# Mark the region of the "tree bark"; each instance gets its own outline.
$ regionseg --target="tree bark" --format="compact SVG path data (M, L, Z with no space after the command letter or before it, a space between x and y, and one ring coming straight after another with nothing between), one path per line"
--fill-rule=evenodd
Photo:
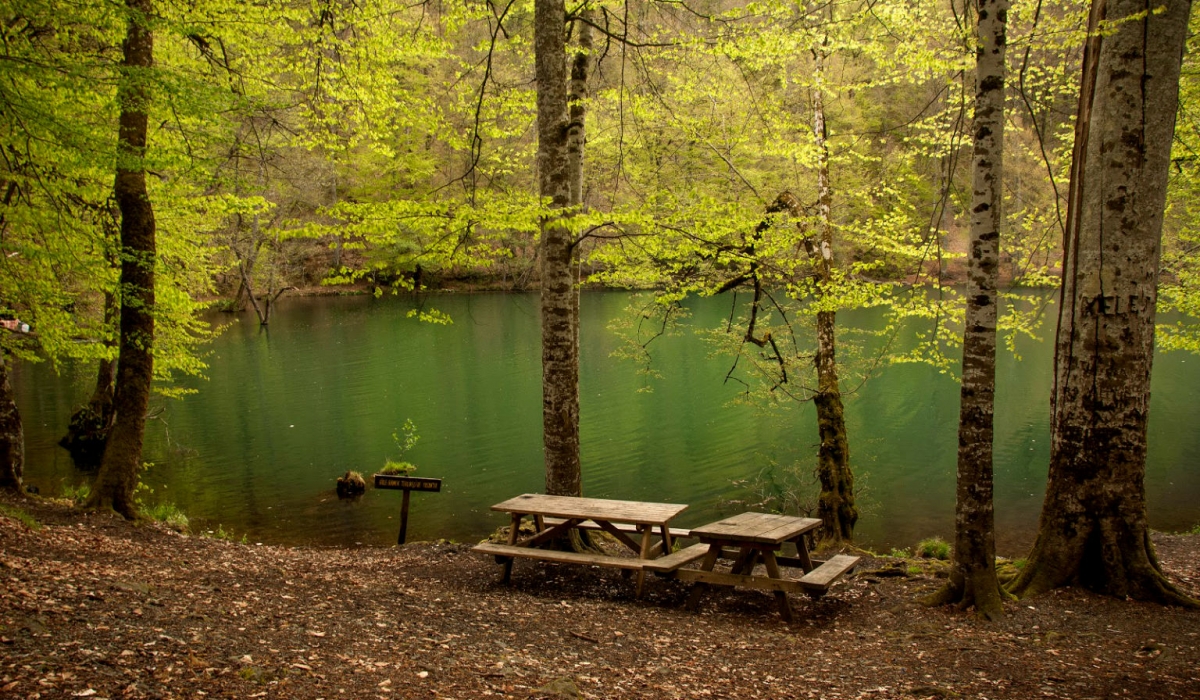
M818 515L822 521L821 539L835 543L851 540L858 513L855 503L853 474L850 465L849 446L836 362L836 311L819 311L816 320L817 347L814 360L818 379L818 389L814 398L820 440L817 474L821 487L818 503ZM817 151L819 241L817 265L818 280L817 293L819 298L832 281L833 265L832 190L829 171L829 155L823 96L824 56L823 46L815 51L815 73L813 129Z
M579 10L579 20L574 23L577 40L577 47L571 62L568 102L568 116L567 147L569 163L569 177L570 187L569 202L572 207L582 208L584 204L584 155L586 140L585 118L586 114L586 101L589 96L588 81L593 41L591 24L594 13L589 7Z
M156 241L154 212L148 196L143 159L146 151L150 94L149 73L153 65L153 40L150 28L151 0L126 0L129 18L123 53L119 94L121 105L119 118L118 159L113 193L121 215L120 328L118 364L114 402L116 417L97 477L86 505L90 508L110 508L130 519L138 517L133 497L141 466L142 446L153 371Z
M573 256L572 233L558 213L543 218L541 225L541 306L543 385L543 433L547 494L581 496L581 470L579 454L578 339L578 295L571 266ZM535 59L537 86L538 168L540 196L554 209L566 209L571 201L566 45L564 31L566 15L563 0L535 0Z
M24 463L23 423L16 403L13 389L9 377L10 360L6 352L0 351L0 490L21 495Z
M1008 0L979 0L977 9L976 90L973 127L973 192L961 388L954 557L948 583L926 601L937 604L955 602L963 609L974 606L978 615L994 621L1003 615L1003 595L995 571L993 484L993 443L999 254L1002 197L1006 20Z
M1047 489L1033 551L1011 590L1024 597L1062 586L1080 584L1095 591L1119 597L1197 606L1165 578L1154 554L1146 517L1144 484L1148 414L1162 226L1183 48L1188 28L1190 0L1147 3L1142 0L1094 0L1090 22L1093 33L1102 20L1108 20L1113 33L1092 36L1085 51L1070 184L1052 402L1051 453Z

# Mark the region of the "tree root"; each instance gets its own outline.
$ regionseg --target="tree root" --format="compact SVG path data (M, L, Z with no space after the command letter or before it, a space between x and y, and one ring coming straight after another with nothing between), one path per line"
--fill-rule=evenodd
M956 570L951 575L948 581L936 591L917 600L918 604L928 607L937 607L954 604L959 611L967 611L973 607L978 618L993 622L1004 618L1003 601L1012 598L999 585L995 578L988 572L977 572L972 576L965 578L961 572Z

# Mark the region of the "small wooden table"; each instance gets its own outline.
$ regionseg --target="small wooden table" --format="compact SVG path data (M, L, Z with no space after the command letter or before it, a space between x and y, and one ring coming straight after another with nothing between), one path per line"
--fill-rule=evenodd
M717 584L774 590L782 615L790 623L793 614L786 594L790 592L805 592L815 597L822 595L833 581L852 568L858 561L858 557L838 555L815 568L803 536L821 526L820 519L760 513L747 512L690 530L690 535L709 547L699 570L678 569L676 576L682 580L692 580L696 582L687 606L694 608L698 603L707 584ZM713 571L725 547L737 549L737 554L729 573ZM797 580L782 578L780 564L797 566L805 571L805 576ZM795 542L797 554L794 558L775 555L785 542ZM759 560L765 565L767 576L755 576L751 573Z
M495 505L490 509L512 514L508 545L482 543L473 550L494 555L504 564L502 581L510 581L513 557L521 557L563 562L616 567L637 572L637 595L641 596L645 575L643 567L645 563L672 549L672 532L669 522L689 507L685 504L673 504L530 494L524 494ZM637 558L545 550L538 547L566 535L573 529L598 529L606 532L637 554ZM533 517L536 533L522 540L518 540L521 521L527 516ZM656 545L651 539L656 535L661 539Z

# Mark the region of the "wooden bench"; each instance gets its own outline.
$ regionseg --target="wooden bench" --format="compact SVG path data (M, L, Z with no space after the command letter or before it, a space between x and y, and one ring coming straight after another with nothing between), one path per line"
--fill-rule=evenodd
M855 567L860 559L860 557L848 555L837 555L824 562L813 561L818 566L797 581L813 599L821 597L835 581Z
M495 556L500 563L515 558L525 558L552 562L600 566L641 571L649 563L655 561L629 557L622 557L525 547L486 542L473 546L472 551Z
M659 558L645 561L644 569L658 573L671 573L690 563L701 559L707 555L711 546L707 544L695 544Z

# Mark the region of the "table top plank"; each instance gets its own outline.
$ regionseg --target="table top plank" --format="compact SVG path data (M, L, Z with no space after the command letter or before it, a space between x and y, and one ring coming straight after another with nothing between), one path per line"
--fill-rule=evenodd
M820 526L820 519L760 513L746 512L690 530L691 536L702 539L714 539L726 541L778 545Z
M492 510L503 512L540 515L560 518L601 520L650 525L664 525L689 507L685 504L678 504L557 496L541 494L523 494L492 506Z

